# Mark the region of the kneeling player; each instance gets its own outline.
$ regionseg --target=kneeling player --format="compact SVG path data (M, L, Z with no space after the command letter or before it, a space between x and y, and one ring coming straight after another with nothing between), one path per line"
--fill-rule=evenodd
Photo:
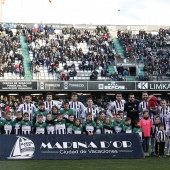
M10 135L8 134L13 134L14 130L14 123L12 119L11 118L12 114L11 111L7 111L6 114L6 119L2 122L1 127L1 133L3 134Z
M31 132L31 127L32 125L30 120L29 122L29 113L25 112L24 114L24 118L21 122L20 124L21 128L21 133L25 135L26 134L30 134Z
M40 114L38 115L38 119L34 126L34 133L37 134L45 134L46 130L46 124L47 123L43 122L43 116L44 115Z
M49 114L47 114L46 119L46 126L47 134L54 134L55 129L54 128L54 119L53 121L52 116L49 112Z
M81 125L81 120L80 119L76 119L74 123L74 126L72 128L73 134L82 134L83 130L82 126Z
M86 121L83 122L83 130L88 136L92 136L96 131L96 123L91 119L93 118L92 113L88 113L86 117Z
M64 119L63 118L62 114L58 114L56 117L58 118L54 120L56 121L54 121L55 123L55 128L56 134L66 134L66 127L65 123L66 125L66 120Z

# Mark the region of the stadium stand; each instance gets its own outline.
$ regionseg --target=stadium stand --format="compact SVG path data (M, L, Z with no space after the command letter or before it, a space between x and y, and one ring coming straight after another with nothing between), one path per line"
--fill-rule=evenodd
M126 59L127 58L133 58L137 59L140 63L138 66L138 75L136 75L137 79L135 79L140 81L157 80L168 80L169 78L169 69L170 71L169 62L169 55L170 57L169 50L169 43L168 45L169 37L169 30L165 30L161 28L160 27L159 33L158 31L156 35L154 34L148 33L145 31L139 31L139 34L134 34L133 35L131 31L117 31L118 39L123 49L124 54Z
M113 40L109 33L107 27L98 27L92 31L86 30L82 30L71 27L72 28L67 27L60 30L56 30L51 27L47 27L39 26L39 29L27 29L26 34L26 39L28 43L29 55L31 62L31 71L33 75L33 79L65 80L110 80L109 75L115 73L114 66L114 62L115 52Z
M165 81L169 80L170 73L169 60L170 53L169 49L170 39L170 30L160 28L158 32L154 32L154 34L141 30L136 34L129 30L121 31L117 31L117 38L112 38L106 26L98 26L95 28L90 30L71 27L63 27L59 29L53 28L53 26L45 26L39 25L39 27L26 27L18 24L1 24L0 28L1 36L0 46L1 48L0 73L0 79L43 80L56 80L95 81L97 80L102 81L106 81L110 80L115 81L147 81L158 80ZM131 68L133 64L133 72ZM128 66L123 66L127 64Z
M0 25L0 79L16 79L24 79L24 69L22 52L20 40L20 33L15 29L10 29L10 28L6 26Z

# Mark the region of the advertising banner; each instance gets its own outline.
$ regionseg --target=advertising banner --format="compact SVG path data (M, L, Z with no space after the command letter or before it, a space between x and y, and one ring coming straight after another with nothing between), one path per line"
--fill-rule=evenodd
M143 90L141 91L146 90L146 91L149 90L153 91L151 90L156 91L165 91L170 90L170 82L136 82L136 90L138 91Z
M107 91L105 90L112 91L110 90L117 91L115 90L122 91L135 90L135 82L117 82L113 81L109 82L110 81L106 82L88 82L88 90L92 90L101 91L99 90L104 91L102 90Z
M0 90L4 90L2 91L8 90L6 91L13 90L19 91L26 90L37 90L37 82L31 81L2 81L4 82L0 82Z
M77 82L79 81L73 81L71 82L64 82L64 86L63 89L67 91L68 90L86 90L84 91L88 90L87 87L87 82L82 82L84 81L80 82L82 81Z
M39 82L39 86L38 89L41 90L63 90L63 82L58 82L52 81L54 82L47 82L41 81L43 82Z
M59 90L68 91L66 90L70 91L75 90L73 91L78 90L85 90L86 92L87 88L87 82L79 81L80 82L76 81L65 81L61 82L39 82L39 90L53 90L51 91L55 90Z
M84 135L27 135L23 136L7 135L0 135L0 160L32 159L95 159L106 158L110 159L117 158L143 158L144 156L142 150L140 139L138 134L103 134L99 135L90 136Z

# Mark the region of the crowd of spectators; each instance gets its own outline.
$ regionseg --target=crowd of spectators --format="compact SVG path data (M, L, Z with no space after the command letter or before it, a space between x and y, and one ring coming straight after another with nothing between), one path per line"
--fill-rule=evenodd
M26 38L29 45L29 51L33 54L33 58L31 62L31 71L35 73L39 71L39 67L42 66L47 67L49 73L55 73L60 75L64 80L63 75L65 73L64 77L74 77L78 75L77 71L81 70L84 72L91 71L92 73L89 79L95 75L95 80L100 73L102 77L103 76L108 76L108 66L114 62L114 44L108 29L106 26L97 26L97 28L93 30L84 30L76 29L73 25L70 29L69 27L63 28L61 32L57 32L53 27L44 26L39 26L38 28L30 29L26 28ZM69 61L77 61L78 66L73 63L70 64ZM59 65L61 62L63 66L62 69ZM104 70L105 71L104 75L103 73L104 72L100 70ZM65 71L69 72L66 75L65 72ZM80 43L83 46L79 47ZM102 69L98 70L100 66ZM85 51L81 48L84 47ZM95 73L97 70L98 74Z
M117 70L114 72L109 72L109 66L114 66L115 57L122 57L115 54L114 43L107 27L105 26L97 26L97 28L92 30L82 29L78 29L73 26L71 27L65 27L61 30L57 30L52 26L43 26L41 25L37 28L22 27L18 24L15 32L9 27L0 24L0 76L3 77L5 73L14 73L24 77L24 70L23 59L20 41L20 34L26 35L26 40L28 44L29 51L32 55L31 66L31 73L37 73L41 72L41 66L47 69L49 74L55 74L58 80L74 80L75 77L84 75L84 73L89 73L84 76L88 76L90 81L98 80L98 77L106 78L106 80L119 81L126 80L125 77L130 75L129 70L125 69L121 71ZM131 30L120 31L116 32L126 58L134 58L144 63L143 72L144 70L144 75L137 75L139 81L144 81L153 80L153 76L161 77L164 76L170 77L170 68L169 64L170 60L170 49L169 45L170 35L170 30L167 30L160 28L158 32L148 33L141 29L138 34L133 34Z
M0 76L3 77L4 75L4 73L12 73L19 74L20 78L24 76L24 71L23 58L21 49L20 38L20 34L19 30L16 29L16 32L14 32L8 27L6 27L2 25L0 25Z
M158 33L157 34L147 33L147 32L143 30L139 31L139 34L132 34L132 31L127 31L121 32L123 31L118 31L117 35L124 52L126 58L134 58L144 63L144 66L143 71L146 71L145 76L140 75L139 80L152 80L152 76L170 75L169 74L170 68L169 64L170 60L170 50L168 42L170 33L170 30L165 30L161 28L160 28Z

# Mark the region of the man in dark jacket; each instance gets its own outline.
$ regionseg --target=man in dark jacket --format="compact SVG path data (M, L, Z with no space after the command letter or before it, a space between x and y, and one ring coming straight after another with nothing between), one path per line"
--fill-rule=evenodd
M125 110L127 113L127 117L130 117L132 120L132 125L134 128L134 120L139 120L139 113L138 109L139 101L135 99L135 95L132 93L130 93L129 96L129 100L125 105Z

